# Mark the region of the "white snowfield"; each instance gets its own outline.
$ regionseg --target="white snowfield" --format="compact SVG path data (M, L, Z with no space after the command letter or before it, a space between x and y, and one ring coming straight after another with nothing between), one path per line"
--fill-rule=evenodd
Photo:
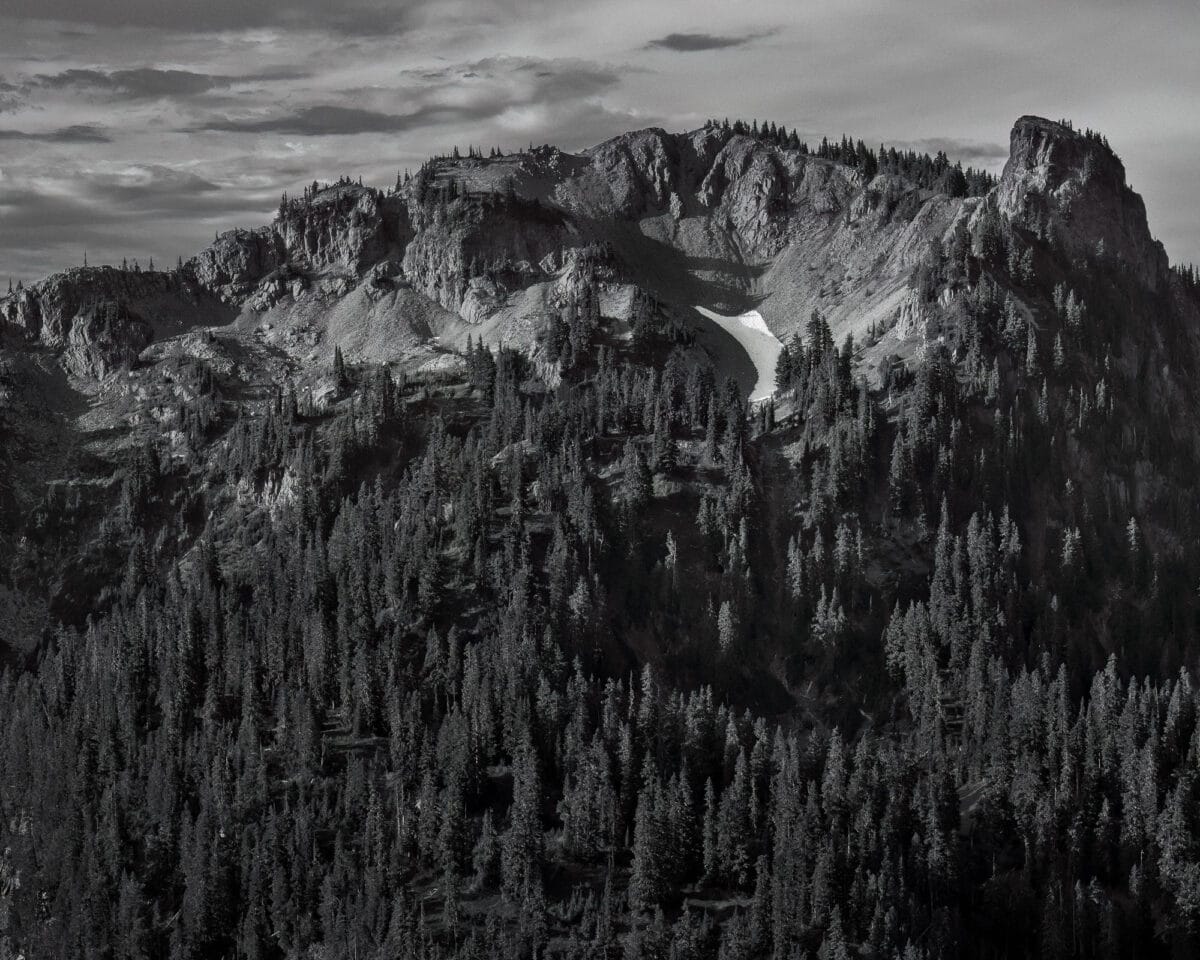
M735 339L747 353L757 372L757 380L749 399L753 402L769 399L775 393L775 368L783 344L768 328L760 313L754 310L735 316L722 315L704 307L696 306L699 312L714 322Z

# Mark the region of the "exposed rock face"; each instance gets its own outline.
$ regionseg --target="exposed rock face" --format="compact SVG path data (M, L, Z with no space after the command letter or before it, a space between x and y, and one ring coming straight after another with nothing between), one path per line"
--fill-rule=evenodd
M583 154L587 163L558 161L552 175L542 155L504 158L522 195L545 196L566 213L579 238L611 243L627 275L666 302L705 304L733 312L756 307L775 334L785 338L802 327L814 308L823 311L838 338L893 324L909 294L910 276L934 243L943 243L956 231L966 231L979 200L954 199L924 191L896 176L878 176L869 182L855 169L796 150L786 149L713 126L685 134L668 135L658 128L621 135Z
M1060 241L1083 257L1114 258L1124 263L1148 289L1156 290L1167 275L1168 261L1163 247L1150 236L1143 200L1127 185L1124 165L1103 140L1095 135L1076 132L1065 125L1026 115L1018 120L1011 133L1010 154L996 192L1000 211L1015 221L1030 224L1040 217L1048 220Z
M72 318L64 355L64 363L70 371L78 376L102 379L119 369L130 366L151 340L150 326L131 313L124 304L115 302L101 302L88 305Z
M385 332L406 342L429 334L464 341L467 329L531 348L543 316L580 284L573 251L605 248L613 277L639 285L664 303L732 310L756 309L781 339L801 329L814 309L822 311L837 338L878 339L878 331L897 331L879 352L936 336L946 304L914 294L914 274L930 256L968 240L995 211L1033 233L1052 236L1078 259L1125 268L1146 288L1159 289L1169 276L1164 251L1149 235L1143 202L1126 184L1123 165L1100 139L1048 121L1024 116L1013 128L1011 155L996 190L986 198L955 198L930 192L892 174L866 179L853 168L714 127L673 135L656 128L623 134L577 156L549 147L503 157L438 158L407 188L387 193L344 181L283 203L271 226L224 233L177 272L141 274L107 268L62 273L0 302L0 316L32 337L62 349L72 342L71 369L96 375L119 366L143 333L113 326L142 323L154 332L178 327L185 316L197 322L219 300L228 311L283 324L353 331L354 342L378 345ZM77 316L85 319L77 343L69 340ZM101 304L116 305L115 313L94 310Z
M472 286L469 281L487 272L523 286L542 273L539 262L578 241L579 230L572 231L564 214L536 199L498 197L486 200L464 200L449 208L419 209L415 210L416 233L403 252L403 272L415 289L450 311L460 313L474 323L496 300L496 280Z
M479 324L494 313L503 303L505 292L496 282L487 277L473 277L468 282L466 292L459 310L461 318L470 324Z
M120 270L110 267L76 268L51 276L0 301L0 316L5 322L22 330L28 336L52 346L65 346L75 317L87 313L91 307L101 303L114 304L150 301L184 295L186 286L177 275L159 272Z
M21 332L26 338L63 350L63 366L79 377L102 378L136 360L138 353L151 341L156 331L174 332L203 323L217 323L229 316L221 313L218 302L187 273L123 270L107 267L77 268L53 275L0 301L0 320Z
M317 273L333 269L357 276L389 257L398 259L412 235L406 202L398 196L385 196L374 190L349 183L316 192L309 200L287 202L272 225L254 230L233 230L222 235L188 262L186 269L202 285L236 301L245 300L264 278L283 270L287 282L289 273Z
M386 196L375 190L351 184L344 184L318 192L307 202L292 203L283 209L271 229L283 258L299 269L318 270L334 266L359 274L389 256L397 257L412 235L407 206L400 196Z
M661 212L669 206L671 196L677 193L682 173L680 139L669 135L659 128L651 128L621 136L605 142L590 151L591 171L596 180L608 187L607 212L629 219L637 219L651 213Z
M698 198L704 206L717 208L746 246L764 253L772 252L782 238L785 216L794 199L799 201L811 184L804 184L804 174L813 166L795 152L769 149L746 137L735 137L720 148L698 189Z
M656 128L617 137L589 151L590 165L559 184L554 197L566 208L593 218L642 222L665 216L675 221L704 220L716 231L735 234L738 248L764 258L777 253L785 239L790 212L799 208L827 215L841 209L849 196L861 186L859 176L849 169L796 151L770 146L752 138L710 128L672 136ZM699 231L678 240L687 252L699 241Z
M270 227L251 231L242 229L230 231L217 238L213 243L187 262L185 269L203 286L234 298L244 295L265 276L281 264L283 251Z

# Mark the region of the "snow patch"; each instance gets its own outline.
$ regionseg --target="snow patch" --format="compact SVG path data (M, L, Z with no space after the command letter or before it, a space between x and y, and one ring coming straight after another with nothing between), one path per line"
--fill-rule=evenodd
M714 322L737 341L747 353L757 372L757 381L749 398L752 403L770 398L775 393L775 369L783 344L769 329L760 313L755 310L732 316L722 315L704 307L696 306L699 312Z

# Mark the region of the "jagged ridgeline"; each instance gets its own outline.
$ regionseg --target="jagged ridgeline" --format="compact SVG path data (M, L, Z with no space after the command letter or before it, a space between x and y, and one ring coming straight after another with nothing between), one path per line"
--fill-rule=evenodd
M474 149L432 160L385 191L343 180L284 197L271 226L230 232L170 271L94 265L15 287L0 303L0 587L6 658L0 689L0 953L31 957L734 958L1184 957L1200 952L1200 742L1196 682L1200 523L1196 511L1200 299L1194 268L1171 269L1116 156L1100 136L1029 116L1017 121L1001 177L844 140L810 150L779 127L713 122L692 133L632 132L587 151Z

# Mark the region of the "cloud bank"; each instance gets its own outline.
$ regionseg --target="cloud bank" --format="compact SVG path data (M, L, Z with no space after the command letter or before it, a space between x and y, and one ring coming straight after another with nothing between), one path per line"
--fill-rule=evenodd
M663 37L652 40L647 44L648 48L657 48L677 52L700 52L718 50L746 45L758 37L753 35L735 36L721 36L705 33L672 33Z

